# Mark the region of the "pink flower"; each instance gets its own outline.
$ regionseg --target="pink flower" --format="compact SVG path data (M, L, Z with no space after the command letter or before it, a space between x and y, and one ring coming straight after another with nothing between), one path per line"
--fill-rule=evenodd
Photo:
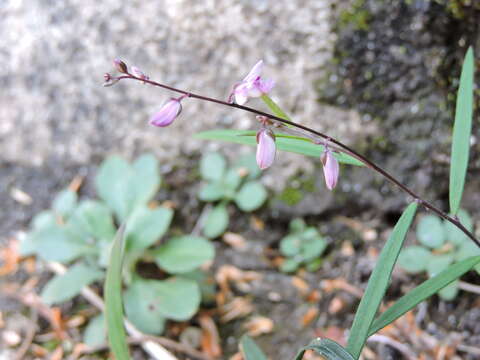
M333 155L330 149L326 147L321 159L323 166L324 174L326 185L329 190L333 190L337 184L338 179L339 175L339 164L337 160Z
M275 158L276 150L275 137L272 131L266 128L262 128L257 134L256 138L258 146L257 144L256 160L259 168L263 170L269 168L273 163Z
M271 91L275 84L273 80L268 79L264 80L261 78L261 74L263 67L263 61L259 60L254 66L245 78L239 83L235 84L232 92L229 97L229 102L233 102L233 98L237 104L242 105L246 103L250 97L259 97Z
M181 104L180 102L182 98L173 98L163 105L161 109L152 116L150 120L150 124L159 127L165 127L171 124L180 113L182 108Z

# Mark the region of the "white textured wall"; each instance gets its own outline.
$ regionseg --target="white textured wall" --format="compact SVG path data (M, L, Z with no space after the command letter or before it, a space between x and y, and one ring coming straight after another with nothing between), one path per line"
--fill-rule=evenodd
M266 76L276 79L277 85L271 95L297 120L331 132L335 136L356 134L361 131L356 115L317 104L312 82L322 76L322 67L331 60L334 36L330 31L330 0L320 1L261 0L227 1L166 0L162 1L74 0L65 1L27 0L21 1L0 1L0 87L0 159L30 165L40 165L52 157L68 162L84 163L117 151L127 155L145 149L153 150L163 160L171 160L180 153L204 149L205 143L188 139L189 135L203 129L226 127L247 128L255 124L251 115L194 100L186 100L181 118L171 128L157 129L147 125L149 115L170 96L166 91L131 82L104 89L101 85L103 72L112 71L111 60L117 56L141 68L154 79L215 97L225 97L233 83L241 79L258 59L263 58L266 64ZM279 156L280 163L298 165L280 168L286 176L298 167L310 167L308 163L291 154ZM248 104L263 106L257 100Z

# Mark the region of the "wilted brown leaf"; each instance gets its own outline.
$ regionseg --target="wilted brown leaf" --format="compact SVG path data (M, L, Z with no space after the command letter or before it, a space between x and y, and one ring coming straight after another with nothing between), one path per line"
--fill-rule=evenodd
M266 317L260 316L255 316L246 322L244 325L249 335L253 337L272 332L274 327L274 324L272 320Z
M317 307L310 307L307 311L302 317L301 319L301 323L302 327L306 327L308 325L317 317L318 313L319 312Z
M234 319L240 318L249 315L253 310L253 306L250 299L245 297L236 297L223 306L222 306L220 310L222 314L221 319L222 322L228 322Z
M247 244L245 238L239 234L231 232L227 232L223 235L222 239L224 242L233 248L240 251L245 250Z
M202 352L213 358L217 358L221 357L222 353L218 331L215 323L211 317L207 315L200 315L199 320L200 325L202 329L202 335L201 344Z

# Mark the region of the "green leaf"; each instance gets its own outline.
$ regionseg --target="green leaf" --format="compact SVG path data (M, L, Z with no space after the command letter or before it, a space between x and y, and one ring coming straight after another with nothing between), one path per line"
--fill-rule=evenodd
M474 59L473 50L470 46L465 56L461 74L456 106L455 121L453 129L451 157L449 193L450 211L453 215L457 214L459 209L464 187L468 163L470 143L473 109L473 93L474 71Z
M74 192L68 189L65 189L57 194L52 204L52 208L54 212L62 216L67 216L74 210L77 203L77 193Z
M306 225L303 219L299 218L297 218L290 221L289 226L290 231L296 233L305 230L306 226Z
M267 360L267 358L260 348L256 345L256 343L247 335L242 336L242 337L240 341L240 348L243 356L245 360Z
M306 264L306 270L310 272L314 272L318 270L321 266L323 262L323 259L321 258L317 258L311 261Z
M200 305L201 297L199 286L195 281L184 278L174 277L164 281L142 279L137 277L133 281L125 293L125 307L128 318L142 331L152 334L159 334L163 331L165 319L170 319L178 321L184 321L190 319L197 311Z
M94 237L98 240L103 239L101 240L111 241L115 235L115 228L110 210L103 204L96 201L87 200L80 203L73 213L68 223L77 228L80 233L85 233L86 235Z
M156 280L147 280L136 277L132 282L124 294L125 310L127 318L141 331L148 334L157 335L163 332L166 320L158 305L158 289Z
M138 250L142 250L147 248L152 245L166 233L170 225L173 215L173 210L167 208L161 207L154 209L150 209L145 206L139 206L130 216L126 226L127 251Z
M238 170L246 170L248 173L247 178L248 180L252 180L256 178L261 174L261 170L258 166L256 160L256 156L253 154L246 154L239 157L236 161L234 165L234 168Z
M295 258L288 258L284 260L280 267L280 269L282 272L289 273L294 272L297 270L301 263Z
M151 199L160 186L161 180L158 167L158 163L155 157L149 154L146 154L139 157L131 167L125 160L115 156L108 158L101 166L96 179L96 187L99 195L115 213L120 221L124 221L133 210L138 206L147 204Z
M358 358L368 336L368 332L377 311L387 288L393 268L397 259L409 228L414 217L418 204L413 202L405 210L395 226L380 255L377 263L371 275L364 295L356 312L348 341L347 349L354 358Z
M126 178L129 177L132 171L131 167L128 162L118 156L111 156L102 163L98 171L95 181L96 189L99 196L116 214L119 219L124 219L128 211L128 205L126 202L125 196Z
M334 341L326 338L324 339L317 339L313 340L310 344L302 348L296 356L294 360L301 360L307 350L313 350L327 360L354 360L354 358L347 350Z
M437 216L431 215L426 215L421 218L417 226L416 232L418 240L424 245L431 248L438 248L442 246L445 241L445 234L444 227L441 220Z
M453 281L453 282L449 284L438 292L438 294L442 299L446 301L450 301L454 299L457 295L459 290L458 285L458 281Z
M409 246L402 250L399 256L398 261L398 265L410 273L415 274L426 270L426 266L429 260L432 255L430 251L425 248L421 246Z
M106 339L107 339L106 334L105 318L103 314L100 314L89 321L89 322L84 331L83 338L83 342L90 347L98 346L105 343Z
M424 282L403 296L393 305L383 313L375 320L370 328L368 335L370 336L394 321L423 301L466 273L474 266L480 263L480 256L474 256L452 265L440 273Z
M197 311L199 307L201 299L200 289L197 283L193 280L180 277L173 277L165 281L157 281L157 303L159 310L166 318L178 321L184 321L190 319Z
M221 180L225 172L226 168L226 160L221 154L217 153L209 153L201 158L200 167L200 171L201 175L204 180L217 181Z
M319 237L311 240L303 241L301 248L301 253L304 260L305 261L309 261L314 259L318 257L323 253L326 248L327 244L325 240L323 238Z
M134 161L132 168L132 172L128 179L127 191L129 202L129 211L132 212L138 206L147 204L153 197L158 190L161 184L161 178L159 170L158 160L151 154L143 154Z
M454 258L453 254L438 254L440 255L435 255L430 257L429 261L427 263L427 271L430 277L432 277L439 273L445 269L453 262Z
M267 95L265 94L261 96L261 98L264 102L270 109L273 113L275 115L286 120L291 120L289 116Z
M241 184L242 178L240 175L239 170L238 168L232 168L227 171L223 180L223 184L227 190L233 194L240 184Z
M130 358L123 321L122 288L122 266L125 242L125 227L123 224L118 231L114 240L110 256L109 266L107 270L106 279L104 287L105 309L105 314L108 332L108 338L110 346L116 360L129 360Z
M153 252L157 265L163 269L170 273L183 273L191 271L209 261L213 260L215 254L215 250L212 244L207 239L200 237L187 235L173 238Z
M223 141L230 142L252 146L256 146L255 132L249 131L226 129L222 129L220 130L211 130L198 133L193 136L196 138L210 140ZM281 134L276 134L276 144L278 150L296 153L314 157L319 159L324 150L323 145L313 144L312 142L290 137L282 137ZM359 166L365 166L360 161L344 153L334 153L335 158L341 163Z
M267 192L263 185L256 181L251 181L246 183L245 183L235 197L235 202L240 209L246 212L249 212L258 209L265 201L267 197Z
M201 201L210 202L217 201L223 198L225 194L225 190L221 182L212 182L205 184L201 189L199 193L199 197Z
M444 221L444 224L446 231L447 240L453 244L458 246L467 241L470 241L467 235L457 227L448 221ZM460 209L457 214L458 217L463 226L468 230L471 231L473 230L473 223L471 218L468 213L464 209Z
M64 302L79 294L84 286L88 286L95 281L103 278L104 274L103 272L95 268L82 263L78 263L67 270L67 272L61 275L57 275L49 281L43 289L41 296L44 302L49 305Z
M223 234L226 230L228 226L229 221L229 217L228 212L224 204L219 204L214 208L210 211L206 219L203 229L203 234L208 238L215 238Z
M302 241L300 236L296 234L294 235L289 235L283 238L282 239L280 243L280 251L282 255L291 257L296 255L300 253Z
M30 252L34 252L40 256L44 261L55 261L63 263L67 263L83 255L95 253L95 249L88 244L74 232L66 226L54 225L33 232L29 234L28 239L29 244L26 246Z
M41 211L40 213L36 214L32 220L31 225L34 230L40 230L43 228L58 224L57 223L57 220L55 215L53 211L48 210L46 211Z
M480 255L480 250L477 245L472 242L469 241L462 244L461 245L458 250L455 256L456 261L460 261L470 257L472 256L476 256ZM480 274L480 265L476 265L478 266L475 266L475 270Z

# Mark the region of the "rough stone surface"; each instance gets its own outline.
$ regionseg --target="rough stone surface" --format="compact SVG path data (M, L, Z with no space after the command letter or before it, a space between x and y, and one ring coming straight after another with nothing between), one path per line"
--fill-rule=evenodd
M253 116L226 108L186 99L181 119L167 129L155 129L147 124L148 117L171 96L168 92L137 83L122 83L110 88L101 87L103 72L112 71L112 59L119 57L139 67L153 79L214 97L225 98L234 83L243 77L257 60L263 58L266 64L265 75L276 80L277 84L272 95L296 120L323 130L330 130L333 136L345 136L348 142L364 131L354 113L322 105L317 102L313 83L331 57L334 36L330 31L330 1L244 1L240 2L177 0L129 2L81 0L59 1L7 1L0 4L2 43L0 47L0 86L0 160L31 166L43 166L52 158L59 160L59 164L83 164L98 160L110 153L119 153L129 156L144 150L154 151L163 162L174 162L177 157L206 149L205 142L191 139L190 135L201 130L219 127L250 128L256 126ZM267 182L278 187L299 168L311 170L311 162L294 155L282 155ZM220 144L207 144L212 149L220 149ZM249 105L263 107L262 103L253 101Z

